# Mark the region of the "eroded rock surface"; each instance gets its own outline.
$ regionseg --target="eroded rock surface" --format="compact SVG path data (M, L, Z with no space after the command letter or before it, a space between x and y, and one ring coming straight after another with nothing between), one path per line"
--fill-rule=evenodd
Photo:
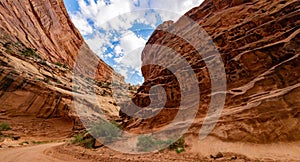
M191 10L184 15L201 26L210 36L221 55L225 67L227 83L226 103L221 116L216 126L210 135L229 141L243 141L259 143L265 143L283 141L295 141L300 140L300 55L300 0L279 0L275 1L261 0L205 0L202 5ZM192 30L193 23L188 24L184 17L175 22L167 22L154 32L147 43L142 55L142 60L144 65L152 59L163 60L167 51L163 47L171 48L185 58L193 69L197 78L201 94L200 98L201 102L196 119L187 134L198 135L206 115L211 95L211 85L209 71L204 61L197 52L208 54L212 49L203 44L200 31ZM145 83L141 87L133 100L138 106L147 107L150 103L148 94L151 86L158 85L164 87L168 97L164 110L158 115L152 118L143 120L131 118L127 124L129 130L140 133L158 130L172 121L177 113L181 97L178 80L171 72L160 66L154 65L147 65L142 68L142 72L145 79ZM179 37L180 33L186 33L187 40ZM162 46L154 49L150 45L157 45ZM212 61L217 61L216 58L208 58ZM173 64L169 63L167 68L171 68ZM190 42L197 45L193 47Z
M112 75L116 73L112 69L94 54L87 45L80 34L71 21L68 15L62 0L48 0L44 1L36 0L5 0L0 2L0 62L1 60L0 84L1 119L9 121L21 116L30 116L40 118L63 118L73 124L75 130L83 129L77 113L81 111L88 117L96 117L97 112L101 110L111 117L118 117L118 107L114 104L109 87ZM95 95L97 100L93 99L89 99L89 95ZM121 81L123 78L116 74L116 79ZM79 105L74 105L74 100L78 101ZM76 106L80 109L76 112ZM97 106L99 102L101 107Z

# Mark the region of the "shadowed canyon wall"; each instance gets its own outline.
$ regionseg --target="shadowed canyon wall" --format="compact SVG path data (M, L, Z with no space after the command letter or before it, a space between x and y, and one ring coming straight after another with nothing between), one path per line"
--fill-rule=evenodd
M112 116L117 116L118 112L117 107L112 104L111 93L107 85L111 82L111 77L115 73L111 67L106 64L93 53L84 41L82 37L71 21L62 0L4 0L0 2L0 23L1 47L0 56L1 60L0 87L0 95L1 109L2 113L11 116L18 116L31 115L42 118L67 118L75 121L75 126L80 125L80 122L77 118L73 101L75 96L83 97L83 96L96 93L99 98L99 102L106 106L100 107ZM83 98L81 102L82 109L88 108L96 110L100 108L94 103L97 101L89 101ZM74 73L80 74L77 85L73 85ZM117 78L121 81L123 78L116 73ZM76 60L80 57L80 62Z

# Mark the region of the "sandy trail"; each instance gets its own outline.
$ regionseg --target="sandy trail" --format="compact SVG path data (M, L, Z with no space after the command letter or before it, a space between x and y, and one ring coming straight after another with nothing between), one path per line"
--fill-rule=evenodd
M52 148L56 146L62 145L64 143L51 143L49 144L45 144L32 146L17 148L13 148L2 150L0 148L0 161L3 162L24 162L28 161L41 162L63 162L63 160L57 159L53 157L55 156L51 156L51 152L46 154L46 150Z
M204 140L200 140L192 137L187 140L189 141L193 141L193 143L190 151L199 153L204 156L208 156L217 152L230 152L236 154L244 155L251 159L255 159L265 161L263 160L269 161L267 160L274 161L295 161L300 162L300 142L283 143L263 144L255 144L239 142L225 142L213 137L208 137Z
M132 155L118 152L105 147L100 148L95 150L91 149L86 149L82 147L66 143L53 143L6 149L0 149L0 161L3 162L59 162L70 161L75 162L108 161L143 161L147 162L158 161L168 161L173 162L180 161L214 161L210 157L211 154L215 155L218 151L224 153L224 158L218 159L216 161L230 161L233 156L237 157L237 162L252 161L271 161L296 162L300 161L300 157L299 153L300 149L300 143L285 143L261 145L255 144L237 143L223 142L212 137L210 137L203 141L187 138L190 141L194 140L193 145L187 148L186 152L178 154L174 151L165 150L161 152L145 154Z

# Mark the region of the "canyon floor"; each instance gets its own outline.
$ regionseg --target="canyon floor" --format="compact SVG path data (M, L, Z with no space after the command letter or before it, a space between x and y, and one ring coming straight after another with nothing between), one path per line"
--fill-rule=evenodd
M300 142L268 144L252 144L240 142L224 142L213 137L209 137L204 140L200 140L196 137L190 136L185 138L187 146L185 151L179 154L174 151L168 149L154 153L132 155L118 152L111 149L105 146L97 149L87 149L78 145L70 144L73 139L70 127L69 125L63 125L60 119L48 121L44 119L40 119L25 117L17 117L12 120L4 120L5 116L1 116L1 122L5 121L10 123L12 129L8 131L2 131L3 135L0 145L0 158L2 162L19 162L23 161L50 162L71 161L75 162L80 161L160 161L235 161L239 162L248 161L300 161ZM214 159L209 156L211 155L215 155L219 153L220 151L224 157ZM14 140L10 139L17 135L21 138L20 139Z
M117 152L105 147L97 149L86 149L80 146L73 145L67 142L51 142L44 144L37 144L25 146L10 148L0 149L0 158L4 162L14 161L16 162L27 161L48 162L73 161L240 161L238 162L248 161L299 161L300 158L293 146L289 145L282 145L279 147L275 146L277 145L269 146L248 147L246 143L246 146L240 145L240 147L236 147L232 149L238 152L224 152L222 153L224 157L214 160L208 156L205 156L200 153L195 153L188 151L178 154L176 152L167 150L155 153L146 154L140 155L135 155L125 154ZM225 146L227 144L220 142L216 142L217 145L221 145ZM262 156L263 153L266 157L264 158L256 158ZM247 156L238 153L245 153L251 156ZM229 147L232 148L233 144ZM206 147L202 147L203 150Z
M179 154L174 151L168 149L154 153L132 155L115 151L105 146L97 149L88 149L71 143L74 138L73 126L71 122L63 118L53 118L49 119L37 118L33 116L14 113L13 115L2 111L0 114L0 123L8 123L12 130L3 131L0 140L0 162L36 161L38 162L75 161L149 161L233 161L241 162L248 161L300 161L300 142L287 142L267 144L259 144L240 142L226 142L211 136L208 137L204 140L199 140L198 137L190 135L185 137L186 145L186 151ZM224 157L214 159L209 156L216 155L221 152ZM13 138L19 138L14 141Z

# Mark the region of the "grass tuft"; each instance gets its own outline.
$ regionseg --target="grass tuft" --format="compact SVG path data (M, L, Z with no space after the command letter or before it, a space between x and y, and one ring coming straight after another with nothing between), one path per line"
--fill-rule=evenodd
M0 131L6 131L11 130L11 128L9 124L7 123L0 123Z

